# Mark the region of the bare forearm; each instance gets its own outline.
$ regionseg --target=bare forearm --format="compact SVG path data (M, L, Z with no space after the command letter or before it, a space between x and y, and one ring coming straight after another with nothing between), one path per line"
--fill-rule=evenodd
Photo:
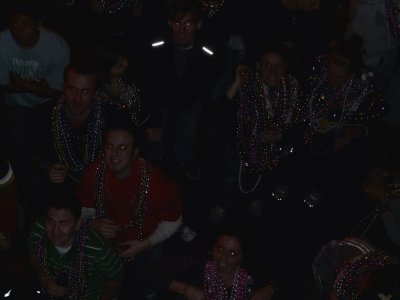
M170 292L179 293L177 294L185 295L185 293L188 287L188 284L184 282L174 280L169 284L168 289Z
M36 82L26 81L22 81L24 82L18 84L12 83L7 84L0 87L0 91L8 93L30 93L39 97L50 98L56 97L60 92L48 86L47 83Z
M231 100L233 100L238 92L240 88L240 84L236 82L234 82L226 91L226 97Z
M100 299L102 300L106 300L113 299L118 293L121 283L120 281L108 281L104 292Z

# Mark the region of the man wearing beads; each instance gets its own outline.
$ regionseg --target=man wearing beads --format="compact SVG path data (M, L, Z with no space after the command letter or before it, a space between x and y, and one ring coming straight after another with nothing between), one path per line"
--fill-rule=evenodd
M131 128L130 121L121 119L117 124L111 124L106 135L104 159L99 159L88 167L83 176L78 192L83 207L83 218L87 220L88 224L104 237L112 241L121 257L127 262L127 278L133 278L126 281L128 286L124 291L130 290L134 279L142 279L149 264L157 261L161 254L165 244L164 242L176 232L181 224L181 213L182 203L176 184L166 177L154 166L142 158L138 156L137 139L134 128Z
M67 193L58 186L52 189L50 203L48 207L46 216L38 219L32 227L27 243L32 265L39 282L50 297L74 299L112 299L117 295L122 278L124 266L122 261L108 242L104 240L93 230L82 223L80 218L81 214L81 206L76 196L72 193Z
M101 150L105 125L114 110L106 105L96 94L99 81L99 75L96 60L80 53L71 64L65 69L64 78L63 93L57 100L46 103L36 108L30 121L31 125L29 137L30 139L28 152L33 161L31 168L34 174L30 177L33 200L52 183L65 185L72 191L76 190L81 176L86 166L97 158ZM46 203L41 204L36 201L29 209L29 213L36 217L42 213Z
M53 183L60 183L67 181L78 182L83 171L87 164L95 160L100 151L101 139L105 121L105 107L95 96L98 80L97 68L94 61L82 60L68 66L65 71L63 94L55 103L38 108L35 117L36 130L33 134L36 140L34 152L41 166L47 171L49 180ZM38 124L42 130L37 129Z

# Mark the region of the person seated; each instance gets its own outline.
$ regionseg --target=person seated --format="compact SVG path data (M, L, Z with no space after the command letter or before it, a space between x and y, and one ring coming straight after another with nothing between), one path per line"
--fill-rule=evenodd
M77 61L69 65L66 69L62 96L56 101L40 107L36 111L32 121L31 147L33 157L46 172L51 183L62 183L66 181L76 186L86 165L96 159L100 152L100 148L105 121L105 108L101 100L95 97L98 81L97 69L94 62Z
M158 289L163 290L166 294L181 295L186 299L269 299L277 293L277 285L274 281L258 280L252 275L246 265L246 259L245 246L241 234L233 230L228 229L223 231L218 234L211 247L211 251L187 254L182 254L179 256L173 257L156 267L152 275L152 282Z
M50 183L64 183L70 185L72 189L76 190L83 172L88 164L97 159L102 149L105 128L107 123L114 118L118 118L124 113L129 114L128 109L131 108L124 104L122 113L120 107L113 106L108 99L107 95L98 91L102 80L97 58L89 57L83 51L65 70L63 93L57 101L43 105L37 108L32 119L31 140L31 155L36 163L47 175ZM120 64L124 67L126 63L116 63L111 70L116 69L115 73L120 74Z
M103 67L104 81L98 88L98 96L111 107L118 111L124 111L129 114L132 121L136 126L140 126L144 124L148 118L143 111L142 98L142 94L138 87L132 82L132 66L131 62L123 52L119 51L114 51L111 49L104 48L96 50L96 54L99 59L100 63Z
M102 239L99 234L82 222L81 215L81 205L76 195L64 189L59 184L52 189L46 215L40 218L33 224L27 241L27 245L33 269L37 277L38 282L42 286L49 297L75 299L113 299L118 294L118 290L123 277L124 267L123 262L117 254L110 243Z
M313 264L314 277L317 288L321 295L321 299L332 300L361 299L392 299L400 295L400 287L398 281L400 277L400 261L395 257L375 248L366 240L354 237L348 237L341 240L333 240L323 246L321 250L314 259Z
M0 98L3 105L2 124L3 129L2 140L9 153L8 157L18 181L18 191L21 203L25 204L31 200L31 191L35 184L30 181L35 176L31 172L30 157L26 150L31 146L29 142L31 125L30 120L35 108L58 97L61 91L63 83L63 72L70 59L70 47L61 36L42 26L43 14L43 7L40 2L35 2L24 0L16 0L8 3L8 27L0 32Z
M359 38L355 37L344 43L335 46L324 56L318 58L309 75L304 87L304 113L303 117L308 126L305 136L305 142L316 155L335 153L343 149L353 141L368 134L367 121L376 118L383 113L384 107L383 99L375 90L371 78L368 73L362 73L363 63L360 48L363 42Z
M348 211L352 211L349 206L357 206L356 200L362 184L362 178L369 168L371 158L369 152L364 150L368 147L370 129L375 127L375 122L385 109L383 98L376 91L369 75L363 72L363 63L360 48L363 41L354 37L353 39L336 45L324 56L319 57L309 70L307 80L303 82L302 113L302 120L305 128L304 137L304 150L302 154L302 166L297 168L300 172L297 178L306 178L299 187L302 194L307 195L303 198L308 207L323 205L329 210L328 217L335 216L335 212L342 211L342 205L347 205ZM347 230L346 218L343 218L343 222L331 230ZM348 213L349 219L353 217Z
M269 42L262 50L255 69L251 69L247 66L243 65L238 66L234 82L226 92L226 96L230 99L237 99L238 105L237 121L240 158L240 166L249 172L259 174L277 167L284 156L290 153L291 146L287 138L288 129L293 126L298 112L298 82L288 71L288 65L290 58L290 51L285 45L279 42ZM256 186L247 191L241 189L245 194L255 190Z
M33 108L59 95L62 87L63 75L63 71L69 62L70 56L70 50L68 45L62 37L55 33L41 26L42 12L43 7L38 3L35 5L29 1L23 0L18 0L11 3L9 14L9 23L8 27L0 33L0 54L1 52L0 65L2 66L0 74L0 91L5 92L5 101L10 110L13 111L10 107L29 108Z
M83 176L78 192L81 201L84 208L83 217L88 220L88 224L105 238L112 241L121 257L125 259L129 266L127 273L135 278L141 278L137 273L140 265L146 268L146 264L156 261L161 255L166 240L176 232L181 224L181 216L182 204L180 194L176 184L164 175L153 165L141 157L138 150L139 138L129 119L127 118L111 124L107 131L104 151L104 155L100 159L89 165ZM128 289L132 283L126 280Z

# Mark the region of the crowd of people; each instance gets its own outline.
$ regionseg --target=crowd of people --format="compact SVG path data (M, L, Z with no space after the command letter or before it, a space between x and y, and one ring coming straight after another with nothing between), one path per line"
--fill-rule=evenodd
M397 299L400 295L400 165L397 157L400 117L397 110L400 36L398 0L357 1L316 0L231 1L207 0L142 1L138 0L10 0L1 3L0 62L0 259L1 271L0 296L22 299L203 299L215 300L308 299L312 300Z

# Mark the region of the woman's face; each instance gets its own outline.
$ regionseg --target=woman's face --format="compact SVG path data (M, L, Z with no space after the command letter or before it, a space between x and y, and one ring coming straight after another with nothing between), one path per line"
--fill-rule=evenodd
M213 258L216 264L217 271L222 274L233 274L238 266L243 262L243 257L242 248L240 242L237 237L228 235L221 235L218 239L214 245L213 252Z
M265 52L260 61L260 75L263 82L270 86L276 86L281 80L285 73L287 68L287 64L285 60L279 55L275 53L269 52Z
M327 74L326 74L329 85L333 87L339 87L349 79L351 78L352 74L352 73L348 71L344 65L337 62L333 56L329 56L328 58L327 65Z
M130 64L128 59L124 54L123 56L122 54L118 56L113 66L111 67L110 72L112 77L119 77L123 76L126 72Z

